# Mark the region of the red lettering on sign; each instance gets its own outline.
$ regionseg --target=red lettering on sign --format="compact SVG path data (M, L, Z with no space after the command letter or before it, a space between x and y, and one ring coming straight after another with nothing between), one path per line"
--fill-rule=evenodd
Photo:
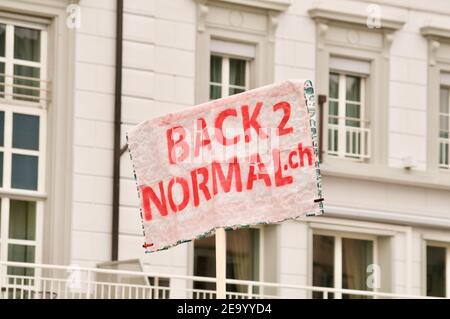
M209 135L206 128L207 127L206 122L204 118L201 118L197 119L197 125L195 141L194 154L195 157L198 157L200 148L206 146L210 151L211 149L211 141L209 137Z
M217 162L213 162L212 165L213 192L215 196L218 192L217 179L220 183L224 192L227 193L231 190L231 187L233 179L233 175L234 173L236 191L241 193L242 189L242 182L241 177L240 166L237 158L233 158L228 164L228 171L226 179L222 169L221 164Z
M259 137L259 138L263 139L268 137L265 133L261 128L261 126L258 121L257 118L263 105L263 103L258 101L253 112L250 117L249 113L249 109L248 105L243 105L241 108L242 115L243 121L243 126L245 134L245 142L250 142L251 137L251 133L250 128L253 127L253 128L257 133Z
M285 176L283 176L280 155L280 150L275 148L272 152L275 169L275 183L276 187L284 186L285 185L292 184L293 182L293 177L289 175Z
M289 152L288 163L289 161L289 166L293 169L294 169L298 168L299 164L300 163L296 162L294 164L293 157L299 154L298 153L296 150Z
M192 186L194 205L196 207L198 207L200 202L199 193L199 191L202 191L206 200L210 200L211 199L211 195L207 186L209 173L208 174L208 169L205 167L201 167L192 171L191 172ZM202 174L202 180L199 184L198 180L198 176Z
M235 144L239 141L240 137L238 135L233 137L234 138L228 138L224 136L223 127L223 123L226 118L230 116L236 117L238 112L234 109L230 108L220 112L215 121L216 134L216 140L223 145L230 145Z
M169 181L168 188L168 196L169 204L173 212L177 212L183 210L187 205L189 201L189 188L188 183L185 178L179 177L174 177ZM183 198L181 202L182 203L176 204L173 197L173 188L175 184L176 183L180 184L182 188Z
M291 107L289 103L284 101L278 103L273 106L273 110L276 112L278 110L283 110L284 114L282 119L278 126L278 130L277 134L278 136L282 136L288 134L293 133L293 127L289 127L287 128L285 127L290 117L291 113Z
M142 206L144 211L143 214L144 220L148 221L152 220L151 201L155 205L159 212L161 216L166 216L168 212L167 211L166 199L165 197L163 183L161 180L159 183L160 199L158 197L150 186L143 186L139 189L141 190Z
M168 150L169 164L175 164L181 162L188 157L189 153L189 147L188 143L184 140L186 136L186 130L181 126L176 126L171 128L166 131ZM181 154L177 158L176 151L176 147L181 147ZM179 139L175 142L173 138L175 132L179 135Z
M249 167L249 169L247 181L247 189L249 190L253 188L253 185L256 180L260 179L264 180L266 186L269 187L271 186L271 182L269 174L267 172L265 165L261 161L260 155L258 154L254 154L251 158L252 163ZM258 173L255 174L255 168L258 167Z
M303 148L303 146L301 142L298 147L299 152L300 162L301 167L305 166L304 165L304 155L306 155L308 160L308 165L311 166L312 166L313 160L311 159L313 159L311 147L307 147Z

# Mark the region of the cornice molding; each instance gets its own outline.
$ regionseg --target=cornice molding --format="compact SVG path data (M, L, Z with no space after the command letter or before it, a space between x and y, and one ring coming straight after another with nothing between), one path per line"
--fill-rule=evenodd
M339 11L326 8L313 8L308 11L311 18L318 21L322 23L335 22L341 22L354 24L362 26L367 26L367 15L359 14L348 12ZM381 17L380 21L381 25L380 29L384 29L390 31L395 31L400 29L405 23L404 19L397 18L393 18Z
M220 2L233 4L242 5L255 8L270 10L277 11L281 13L282 12L286 11L291 4L291 0L197 0L197 2L200 2L205 5L212 2Z
M437 65L438 61L438 51L441 46L441 42L448 44L450 41L450 29L434 26L425 26L420 29L421 35L428 39L428 59L429 65L433 67Z
M425 26L420 29L421 34L426 37L442 38L450 40L450 29L440 28L442 27L430 26Z

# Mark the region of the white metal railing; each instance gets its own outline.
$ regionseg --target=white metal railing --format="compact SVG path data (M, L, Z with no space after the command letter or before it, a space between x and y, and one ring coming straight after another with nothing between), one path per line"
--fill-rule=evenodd
M51 265L10 262L0 262L0 299L157 299L176 298L211 299L216 297L215 291L211 290L194 288L197 283L215 285L215 278L191 276L160 274L118 270ZM323 298L346 295L363 298L430 298L428 297L368 291L319 287L251 281L227 279L228 290L226 294L228 299L295 298L311 298L314 292L316 297ZM34 276L12 275L13 270L23 270L32 268Z
M450 140L447 138L439 138L439 167L442 168L449 169L450 167L450 158L449 160L450 154Z
M371 147L370 142L370 129L368 128L348 126L342 126L335 124L328 124L328 154L342 157L346 157L358 159L366 159L371 157L370 151Z
M50 81L44 80L34 77L14 75L8 75L4 73L0 73L0 98L8 100L19 100L43 104L48 104L50 101Z

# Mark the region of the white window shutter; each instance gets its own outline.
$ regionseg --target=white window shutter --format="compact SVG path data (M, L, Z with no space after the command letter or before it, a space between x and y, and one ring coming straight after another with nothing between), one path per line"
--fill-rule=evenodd
M211 39L210 48L211 53L222 54L222 55L233 56L244 58L251 59L255 58L256 54L256 49L255 45L236 42L232 42L214 39Z
M330 59L329 66L330 70L349 72L352 72L363 75L369 75L370 73L370 63L369 61L365 61L353 59L344 58L340 57L331 57Z
M440 83L441 85L450 86L450 73L446 72L441 72L440 75Z

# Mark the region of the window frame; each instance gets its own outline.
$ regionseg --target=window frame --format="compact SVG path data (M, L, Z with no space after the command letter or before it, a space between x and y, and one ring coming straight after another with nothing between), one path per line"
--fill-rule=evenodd
M326 137L325 152L329 155L343 159L362 162L370 160L371 151L370 132L371 129L368 114L370 114L370 110L366 101L366 95L368 95L367 88L369 80L369 76L362 74L349 71L338 70L331 68L329 70L329 74L333 73L338 75L338 99L329 97L326 104L324 126L322 133ZM363 141L360 142L360 151L361 155L358 157L347 154L347 138L346 134L349 127L351 127L350 131L359 131L351 126L347 126L345 122L349 119L346 115L346 105L348 101L346 97L346 76L352 76L360 78L360 99L359 103L360 109L360 119L359 119L361 136L363 136ZM338 146L336 152L329 150L330 143L329 139L330 125L337 126L338 138ZM336 118L338 122L337 125L329 123L330 115L329 101L338 102L338 114ZM364 145L365 135L364 131L368 132L367 141L367 149Z
M51 0L40 0L38 4L18 1L10 1L4 4L0 17L19 23L40 25L47 30L47 63L45 76L47 77L50 90L47 93L48 100L46 104L42 103L33 105L47 110L46 165L46 189L41 193L32 195L38 200L45 201L44 210L44 224L43 243L42 262L49 264L69 264L72 260L71 252L72 246L72 214L74 210L73 201L77 199L77 194L73 192L74 188L74 175L67 176L67 172L73 171L73 138L74 133L73 129L75 114L75 95L77 91L75 73L76 59L75 48L77 31L67 28L66 24L68 0L55 1ZM24 101L10 101L10 104L16 103L29 105Z
M439 149L438 150L438 166L440 170L447 171L450 169L450 85L442 84L440 84L439 90L443 89L447 90L448 100L448 104L449 112L447 113L442 113L440 110L441 105L440 94L439 95L439 106L437 111L439 124L438 127L438 141L439 139L438 145ZM441 131L442 132L440 124L441 116L447 116L449 130L447 131L448 137L449 138L442 138L440 135ZM442 142L447 145L447 149L448 149L446 156L447 162L447 164L442 164L441 161L441 144Z
M4 111L4 146L0 148L4 158L3 169L3 182L0 188L1 206L0 218L1 222L0 231L0 261L8 261L9 244L34 247L34 263L42 263L43 253L44 217L46 195L47 161L47 111L48 85L47 76L48 68L47 64L48 50L48 25L21 20L19 15L17 19L0 16L0 23L6 25L5 32L5 56L0 58L0 62L5 63L5 73L13 76L5 76L4 95L0 100L0 111ZM35 240L15 239L9 237L10 208L11 200L19 200L35 203ZM13 120L13 114L22 114L35 116L39 117L39 146L38 150L19 149L12 146ZM34 101L27 101L14 99L13 87L14 76L13 65L20 65L40 68L39 84L39 98ZM11 184L12 178L12 154L30 155L38 157L37 180L37 189L33 190L13 188ZM40 31L40 62L24 60L14 58L14 27L22 27L34 29ZM39 270L35 269L34 276L38 275Z
M48 67L47 63L49 42L48 41L48 26L43 24L0 16L0 24L6 24L5 37L5 56L0 58L0 62L5 64L5 79L3 96L1 99L7 103L45 108L50 100L49 82L47 77ZM14 56L14 26L40 30L40 62L17 59ZM13 98L18 94L13 93L14 85L14 65L19 65L36 68L40 69L39 86L38 90L40 93L38 98L34 98L31 95L30 98L36 101L28 101Z
M388 141L389 131L389 87L390 49L394 38L393 33L402 27L405 22L401 20L383 21L381 28L369 30L366 25L366 19L363 15L350 17L338 11L320 8L312 8L308 12L315 22L316 26L316 95L328 95L329 76L331 57L338 57L369 62L370 78L366 86L366 102L368 106L371 130L370 145L370 161L351 161L333 156L328 156L326 152L323 152L321 169L325 173L337 174L347 177L369 177L381 175L387 179L392 179L388 164L389 158L389 145ZM323 128L319 128L323 136L322 141L323 145L327 145L327 134L323 134ZM349 38L350 33L356 37Z
M445 289L446 294L445 298L450 298L450 242L445 242L433 240L426 240L425 245L425 258L424 262L425 266L425 283L424 287L425 293L424 295L427 296L427 284L428 286L427 277L427 261L428 263L426 251L428 246L444 248L446 249L446 257L445 262L446 260L445 269Z
M450 169L440 169L439 164L439 128L440 88L446 83L442 83L441 73L450 73L450 63L447 58L447 53L450 48L450 30L433 25L425 26L420 29L421 35L427 40L428 50L427 63L428 61L427 74L427 103L428 107L427 112L427 154L426 158L427 164L427 174L429 180L434 180L438 186L444 186L450 184Z
M229 54L231 52L215 52L213 45L214 40L254 46L254 56L242 56L246 54L236 54L240 58L251 58L250 71L249 88L259 87L268 84L273 83L275 71L275 49L274 42L277 25L275 18L282 11L273 11L255 6L246 6L236 3L215 2L207 0L205 3L197 3L198 8L201 13L198 17L197 25L196 58L196 74L195 78L196 82L195 102L198 104L209 101L210 63L210 55L221 53ZM244 24L237 26L233 24L231 20L227 19L218 21L213 17L217 14L226 15L237 11L246 15L250 19L257 17L251 27Z
M230 88L234 88L243 89L241 87L229 84L230 80L229 76L230 72L230 59L236 59L240 60L245 61L245 82L244 91L249 90L251 86L250 84L251 74L251 67L252 59L247 57L238 56L227 54L221 53L217 53L211 50L210 60L212 56L217 56L222 58L221 65L221 82L213 82L209 79L208 86L208 90L212 86L221 86L221 98L230 96L229 91ZM211 70L208 71L211 72Z
M342 289L342 255L342 239L344 238L361 240L372 241L373 244L372 249L373 256L372 256L374 265L379 265L378 239L376 235L359 233L346 232L342 232L330 230L322 229L313 229L312 238L316 235L334 237L334 271L333 275L334 279L333 288ZM342 299L342 293L334 293L334 299ZM366 290L375 292L379 291L379 287L375 287L371 290ZM373 275L377 276L381 275L374 271ZM375 281L380 282L380 278L375 277ZM311 261L311 269L313 269L313 258ZM312 283L312 276L311 281Z
M247 228L256 229L259 231L259 256L258 265L259 277L257 281L263 282L264 280L264 269L265 271L264 262L264 237L264 226L262 225L252 225ZM192 267L191 275L193 276L195 273L194 259L195 257L195 241L196 240L192 241L191 249L192 261L191 263ZM264 287L260 288L264 290ZM214 250L215 248L215 243L214 245ZM230 230L233 231L235 230Z

